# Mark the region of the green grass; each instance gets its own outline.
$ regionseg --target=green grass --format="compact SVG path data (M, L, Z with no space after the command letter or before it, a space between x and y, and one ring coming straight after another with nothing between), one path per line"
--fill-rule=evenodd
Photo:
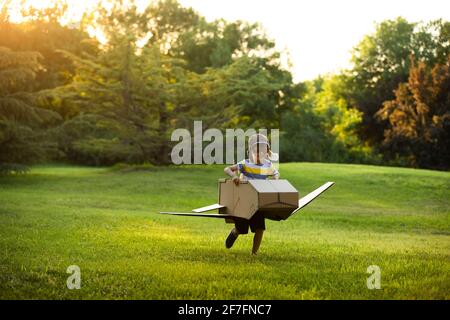
M134 171L56 165L35 167L28 175L0 177L0 298L40 299L94 299L98 298L167 299L450 299L450 173L402 168L350 165L297 163L281 165L280 171L303 195L327 181L335 181L336 185L294 217L282 222L268 221L259 255L251 256L252 235L241 236L231 250L224 249L224 240L232 226L221 220L158 215L158 211L183 211L217 202L217 179L223 177L222 166L168 167ZM381 267L381 290L369 290L366 285L367 269L371 264ZM68 290L66 285L68 265L78 265L81 269L81 290Z

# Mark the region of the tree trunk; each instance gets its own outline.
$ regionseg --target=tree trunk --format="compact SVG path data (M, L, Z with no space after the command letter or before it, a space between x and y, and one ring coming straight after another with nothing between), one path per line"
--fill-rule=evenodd
M159 129L158 131L159 145L157 157L158 164L165 164L169 163L169 154L168 143L166 139L166 136L168 128L168 115L164 101L159 104Z

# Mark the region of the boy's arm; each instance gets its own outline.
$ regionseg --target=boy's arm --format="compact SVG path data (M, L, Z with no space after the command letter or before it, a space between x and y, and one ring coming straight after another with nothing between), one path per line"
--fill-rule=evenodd
M224 169L224 173L230 176L231 177L233 177L237 175L238 169L238 165L231 165L233 166L229 166Z
M238 175L239 167L236 163L236 165L229 166L224 169L224 173L232 177L233 182L237 185L239 184L239 177Z
M273 168L274 172L273 176L271 177L276 180L279 179L280 175L279 171L277 169Z

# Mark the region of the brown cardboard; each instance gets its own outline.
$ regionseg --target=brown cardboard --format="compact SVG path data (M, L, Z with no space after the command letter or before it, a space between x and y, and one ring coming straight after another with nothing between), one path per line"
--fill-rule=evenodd
M225 206L225 208L220 209L218 213L224 213L241 218L249 219L258 212L261 212L266 218L274 220L282 220L287 219L292 212L298 207L298 191L286 180L255 180L243 181L237 186L230 180L219 180L219 204ZM230 218L227 222L233 222Z
M166 214L182 216L190 216L214 218L224 218L227 223L232 223L236 218L245 219L250 219L255 213L261 213L265 218L278 221L286 219L309 204L321 194L334 185L334 182L328 182L303 197L299 201L299 195L297 190L286 180L251 180L242 182L237 186L229 179L219 179L218 189L219 193L219 203L214 204L199 208L193 209L191 213L175 212L159 212L162 214ZM204 214L205 211L209 211L219 209L219 214Z
M238 217L249 219L255 214L258 208L258 194L252 187L249 183L245 182L242 183L238 186L236 186L231 182L234 186L233 191L234 191L233 195L234 209L233 207L234 212L233 214Z
M219 204L224 205L226 208L221 209L220 213L230 214L237 217L246 219L250 219L256 211L258 206L258 195L252 187L245 181L241 182L239 186L235 185L232 180L219 180Z

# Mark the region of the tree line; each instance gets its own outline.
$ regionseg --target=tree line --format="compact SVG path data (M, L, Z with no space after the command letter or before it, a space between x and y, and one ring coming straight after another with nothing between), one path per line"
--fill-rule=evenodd
M448 170L450 161L449 144L450 23L440 20L423 23L411 23L402 18L380 22L373 33L365 36L353 50L351 69L299 83L294 82L291 72L281 65L281 54L259 25L241 21L229 22L221 19L210 22L190 8L183 7L175 0L151 2L144 10L139 10L133 2L112 1L110 6L99 5L94 11L85 13L76 26L61 25L60 20L67 12L67 5L62 2L41 10L31 8L22 14L28 18L20 23L11 22L7 2L0 10L0 167L2 172L19 172L31 164L42 161L64 161L92 165L110 165L118 163L140 163L169 164L171 146L170 135L175 128L192 128L194 120L202 120L205 128L280 128L280 161L313 161L386 164ZM101 33L105 40L100 42L87 31L91 28Z

